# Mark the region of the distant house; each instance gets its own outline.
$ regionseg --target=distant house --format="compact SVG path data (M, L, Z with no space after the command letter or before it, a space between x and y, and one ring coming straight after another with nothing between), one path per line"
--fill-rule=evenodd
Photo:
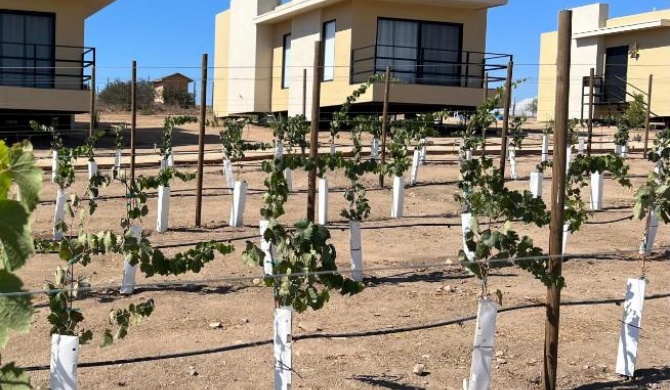
M114 1L113 0L51 1L19 0L2 0L0 4L0 129L26 127L29 120L37 120L45 124L52 124L68 129L73 123L74 114L89 112L91 96L90 85L92 70L95 65L96 48L84 47L85 20Z
M670 77L670 10L663 10L615 18L609 18L609 6L605 4L593 4L573 9L571 66L569 108L570 118L588 118L589 78L590 68L594 68L595 77L594 100L594 119L605 118L625 109L635 94L644 94L647 90L649 74L654 74L654 80L663 86L664 80ZM538 120L553 120L555 100L556 59L557 49L557 31L541 34L541 44L538 101ZM651 109L657 116L670 118L670 91L666 87L655 87L652 94Z
M155 95L154 96L154 102L158 104L164 104L165 102L166 90L174 96L188 96L189 90L189 85L194 80L180 73L175 73L158 79L153 82Z
M214 91L214 112L220 117L244 114L273 112L294 115L304 113L310 118L316 40L322 42L320 55L321 113L335 111L358 85L366 81L374 74L383 72L388 65L393 67L394 84L390 96L390 112L410 112L431 111L448 107L454 109L471 109L483 102L483 73L491 71L491 81L504 74L511 56L486 53L486 37L488 9L507 4L507 0L259 0L231 0L229 9L216 16ZM359 99L351 111L380 111L384 93L383 84L377 84ZM308 74L303 81L304 68Z

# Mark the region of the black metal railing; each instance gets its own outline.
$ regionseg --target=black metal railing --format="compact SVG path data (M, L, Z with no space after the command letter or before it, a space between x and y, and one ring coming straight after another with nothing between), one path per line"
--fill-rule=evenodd
M593 91L594 101L594 105L625 106L629 105L627 97L635 98L635 94L641 94L644 98L643 102L646 108L648 100L648 92L645 91L634 85L627 80L617 75L594 75L594 82ZM582 121L585 117L585 107L588 113L590 89L590 76L584 76L582 86L582 111L581 113ZM651 117L659 117L656 113L650 111ZM632 93L627 89L630 87L636 91Z
M0 86L10 86L34 88L84 90L90 89L91 71L95 65L96 57L95 48L89 47L16 43L12 42L0 42Z
M512 55L469 51L434 49L421 49L413 47L394 45L383 45L377 44L354 49L351 56L350 79L351 84L358 84L366 81L374 74L384 72L387 66L392 66L392 77L405 83L414 84L479 88L483 88L484 74L489 73L489 83L494 84L506 80L505 70L512 59Z

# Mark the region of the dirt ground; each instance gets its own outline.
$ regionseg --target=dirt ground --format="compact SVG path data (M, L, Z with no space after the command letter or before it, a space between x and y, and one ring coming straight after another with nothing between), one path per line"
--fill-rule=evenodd
M469 372L475 322L467 319L451 325L412 330L406 329L475 315L481 284L449 261L455 261L461 244L459 206L452 198L457 189L458 173L456 156L444 154L432 155L429 149L428 164L419 169L419 185L405 189L404 219L391 220L391 189L379 189L376 176L364 177L373 214L363 225L363 255L367 288L354 298L335 295L323 310L294 315L294 336L322 333L324 337L295 340L293 347L293 387L305 389L460 389ZM251 280L208 282L202 280L261 276L262 269L246 267L240 260L245 241L235 241L236 253L212 261L199 274L145 279L138 273L137 283L194 281L189 287L139 288L132 297L123 297L113 290L97 292L75 303L86 315L85 327L95 332L94 342L80 349L79 363L133 358L230 347L229 351L204 355L93 368L79 368L79 387L85 389L270 389L273 379L272 345L244 346L272 338L273 306L272 289L255 285ZM622 307L614 304L562 306L559 353L559 389L670 389L670 298L646 301L637 364L639 379L629 383L614 374ZM630 154L633 189L623 189L611 180L605 180L605 211L595 213L581 231L569 237L567 252L575 254L626 252L607 260L596 257L565 262L563 270L567 285L562 294L564 302L625 297L626 279L640 277L641 263L633 252L640 246L644 223L630 220L608 223L632 215L632 195L652 167L637 153ZM154 246L257 235L263 184L258 162L249 162L237 174L250 184L243 229L227 227L232 197L226 192L220 165L206 166L203 228L194 228L195 183L173 183L169 233L155 233L155 197L149 200L150 212L141 225ZM539 389L544 341L544 309L536 308L499 313L491 389ZM13 335L3 354L3 361L16 361L19 366L49 365L50 341L44 295L34 299L39 308L29 335ZM503 292L503 307L545 302L546 289L522 269L504 268L491 277L489 289ZM105 349L98 348L109 310L151 298L156 301L156 312L129 333L126 338ZM340 269L350 269L346 222L338 213L346 204L341 191L348 183L341 173L328 175L332 191L329 200L332 240L337 250ZM88 276L94 285L119 285L123 259L118 256L100 256L89 267L76 266L76 274ZM19 272L29 290L39 290L61 262L56 255L37 255ZM100 200L98 210L86 228L93 233L107 228L118 231L124 200ZM56 189L46 173L41 204L36 211L34 227L37 236L50 237ZM648 295L670 292L670 275L665 248L648 266ZM305 217L307 174L294 171L294 190L283 219L287 223ZM519 179L508 183L514 189L527 188L529 172L539 161L538 155L520 157L518 167ZM517 224L515 229L534 238L539 247L548 248L548 228L542 230ZM148 129L140 134L141 151L150 155L156 133ZM194 139L195 126L177 131L175 144L184 145ZM221 154L215 128L208 131L206 150ZM48 371L32 372L35 388L48 389ZM670 246L670 232L662 225L655 244L661 249ZM141 117L142 128L160 127L162 118ZM435 138L435 144L444 145L444 150L455 150L454 139ZM248 133L252 139L271 139L267 132L256 128ZM122 195L119 184L103 189L101 196ZM85 171L80 171L72 191L84 189ZM549 202L551 177L544 178L543 199ZM425 364L427 372L421 377L411 372L417 363ZM179 146L176 161L188 154L192 146ZM139 169L138 174L156 174L157 167ZM164 249L170 255L189 247ZM209 328L212 322L222 322L222 328ZM337 141L345 148L346 135ZM609 130L599 129L598 137ZM46 158L46 149L37 153ZM370 330L378 334L362 336Z

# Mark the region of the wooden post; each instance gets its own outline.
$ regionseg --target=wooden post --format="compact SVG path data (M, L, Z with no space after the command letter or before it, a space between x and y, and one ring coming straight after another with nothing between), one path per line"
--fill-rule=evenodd
M307 217L308 221L314 223L315 219L316 187L316 165L318 158L318 137L320 121L320 114L321 74L320 70L321 62L320 56L321 50L321 41L316 41L314 47L314 58L313 75L312 96L311 119L310 150L310 158L315 165L310 169L308 177L308 190ZM306 70L304 70L304 88L306 97Z
M488 78L489 76L488 72L484 72L483 84L484 92L483 96L484 98L484 102L485 104L488 99ZM481 157L484 158L486 154L486 138L487 128L483 128L482 131L482 144Z
M90 108L90 120L89 133L89 137L92 137L95 130L96 114L95 115L96 92L96 68L94 63L91 68L91 85Z
M132 67L131 90L131 156L130 165L131 183L134 183L135 179L135 155L136 133L136 123L137 109L136 105L137 101L136 91L137 83L137 62L132 60Z
M507 148L507 139L509 127L509 117L511 101L512 91L513 62L514 61L508 61L507 76L505 87L505 95L503 119L501 140L500 163L500 169L503 180L505 176L505 171Z
M389 99L390 87L391 67L387 65L385 73L385 80L383 108L382 119L382 133L381 156L381 165L384 166L386 159L386 141L387 137L388 117L388 111ZM379 178L379 182L380 188L384 188L384 174L380 172Z
M302 115L306 117L306 109L307 105L306 101L307 97L307 68L303 69L303 92L302 111Z
M196 227L201 227L202 207L203 177L204 173L204 153L205 131L206 115L207 87L208 56L206 52L202 57L202 67L200 107L199 130L198 166L197 167L197 181L196 208L195 223Z
M644 149L643 158L646 158L648 150L648 146L650 127L651 110L652 92L653 78L653 74L650 74L649 77L648 87L647 100L647 106L645 122L645 128Z
M593 118L594 96L595 72L594 68L591 68L589 78L589 91L588 114L588 125L587 157L591 157L592 146L593 124Z
M570 76L572 26L572 10L560 11L559 18L556 83L555 120L552 179L551 212L549 247L549 271L551 280L556 280L562 276L563 232L565 196L567 135L568 131ZM556 390L557 377L559 329L560 309L560 298L561 288L554 283L547 288L547 294L543 378L543 389L548 390Z

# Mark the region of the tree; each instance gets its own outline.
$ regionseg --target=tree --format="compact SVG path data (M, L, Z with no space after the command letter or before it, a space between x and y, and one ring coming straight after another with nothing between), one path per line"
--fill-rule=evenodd
M130 110L131 104L131 81L123 81L118 79L108 84L97 96L101 103L109 106L115 109ZM153 104L155 95L153 86L148 80L141 80L137 82L137 108L140 109L148 108Z
M538 103L538 97L534 98L529 102L527 104L524 109L524 111L528 113L532 116L534 117L537 115Z
M164 87L161 93L162 95L164 105L169 106L175 106L181 108L191 108L195 106L195 95L190 93L187 90L168 84L164 86Z
M634 99L629 105L625 112L624 117L626 121L629 128L641 128L644 126L646 118L646 104L644 100L644 96L641 94L635 94Z

